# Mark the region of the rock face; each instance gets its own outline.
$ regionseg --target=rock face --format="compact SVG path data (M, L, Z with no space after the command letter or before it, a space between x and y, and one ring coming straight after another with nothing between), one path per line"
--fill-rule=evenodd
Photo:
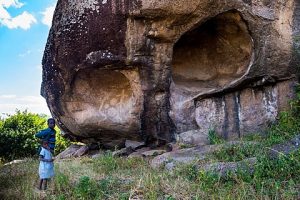
M105 144L119 144L127 140L143 140L150 144L157 140L172 141L176 133L195 130L205 133L210 129L214 129L226 138L234 138L250 132L260 131L270 122L274 121L280 111L288 108L288 101L293 95L293 88L296 82L299 55L295 48L300 46L297 40L300 31L299 0L229 0L225 1L213 0L58 0L43 59L43 80L41 92L46 99L52 115L56 118L61 129L72 139L87 142L101 142Z

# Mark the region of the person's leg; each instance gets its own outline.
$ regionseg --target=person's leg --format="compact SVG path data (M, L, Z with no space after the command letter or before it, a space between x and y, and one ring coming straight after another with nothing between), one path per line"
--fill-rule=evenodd
M42 190L43 183L43 179L40 179L39 188L39 190Z
M47 179L44 179L44 190L48 189L47 188Z

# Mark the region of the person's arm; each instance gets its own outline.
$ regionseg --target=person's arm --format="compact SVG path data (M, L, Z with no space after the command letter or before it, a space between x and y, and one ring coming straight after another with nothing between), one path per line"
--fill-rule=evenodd
M46 129L42 130L35 134L35 137L40 138L40 139L45 137L48 133L48 131L49 130Z
M52 157L51 159L45 159L46 152L44 148L42 148L42 149L39 156L39 160L45 162L53 162L53 161Z
M53 162L54 161L53 157L52 159L45 159L44 156L40 155L39 160L45 162Z

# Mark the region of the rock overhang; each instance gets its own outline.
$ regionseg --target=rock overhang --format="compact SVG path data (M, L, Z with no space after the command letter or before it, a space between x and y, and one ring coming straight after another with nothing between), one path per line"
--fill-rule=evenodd
M204 122L206 129L221 123L219 129L223 135L238 135L251 129L240 130L243 125L241 111L248 113L246 108L252 102L247 102L241 107L240 102L245 102L240 96L251 99L246 91L254 85L264 88L267 85L273 85L275 89L270 89L272 99L280 99L277 92L282 90L275 84L294 78L294 68L290 65L292 46L292 27L288 22L288 17L293 17L294 1L283 2L247 1L202 1L198 0L180 1L125 1L87 1L78 0L76 1L59 1L46 48L43 62L44 72L42 90L52 113L57 119L63 131L77 139L105 141L126 138L141 138L150 142L157 140L172 141L174 133L199 128ZM129 100L112 97L120 95L124 90ZM79 105L69 105L65 103L74 98ZM117 123L112 115L116 110L120 118ZM285 83L288 95L293 92L291 86ZM219 114L200 113L204 108ZM265 101L267 94L263 93L259 102ZM261 103L256 109L262 109L266 104ZM230 106L238 113L229 113ZM247 127L254 126L253 123L245 122ZM105 94L106 86L113 89ZM280 105L271 107L280 111ZM283 105L286 100L282 99L279 104ZM235 124L231 131L229 123ZM110 103L104 103L106 97ZM110 113L109 108L115 111ZM84 102L90 102L89 106Z

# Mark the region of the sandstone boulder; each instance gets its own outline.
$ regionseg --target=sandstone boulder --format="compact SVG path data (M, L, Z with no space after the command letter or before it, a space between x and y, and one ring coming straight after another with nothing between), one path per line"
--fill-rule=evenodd
M112 156L118 157L127 156L135 151L131 148L133 147L125 147L127 148L123 148L119 150L114 151L112 154Z
M137 148L141 148L145 146L145 143L144 142L140 142L136 141L126 140L125 145L125 147L130 147L134 150L139 149Z
M220 145L208 145L206 146L202 146L184 149L182 149L170 152L165 153L154 158L152 160L150 164L152 168L159 168L164 166L168 169L172 169L174 167L179 164L188 164L194 161L204 160L207 156L207 155L211 153L221 149L223 147Z
M87 154L89 150L89 147L86 145L81 145L73 144L70 146L62 152L55 157L58 159L65 159L69 158L80 157Z
M43 79L41 93L45 98L52 114L61 129L73 140L90 143L97 142L111 146L124 143L126 139L153 143L157 141L174 141L174 134L194 130L206 132L210 129L214 129L225 138L232 139L251 132L261 131L271 122L275 120L279 112L288 108L288 101L293 95L293 88L296 82L296 67L299 62L299 56L295 48L300 46L296 39L299 35L300 15L300 2L295 0L229 0L225 1L211 0L58 0L43 59Z
M145 157L149 157L161 155L161 154L166 153L166 150L149 150L151 151L146 151L141 154Z
M273 146L269 148L269 155L271 158L275 158L281 156L286 156L293 153L297 152L300 148L300 135L298 135L293 138L292 139L280 144L273 145Z
M254 158L248 158L241 161L235 162L219 162L203 165L205 166L197 166L198 170L208 172L212 172L217 174L222 177L226 177L228 174L233 173L231 174L236 174L239 170L246 171L251 174L255 173L254 172L254 167L257 162L257 158L253 157Z
M198 130L192 130L182 133L178 134L178 139L177 137L178 142L183 143L181 144L194 145L207 145L209 144L208 135L205 131L204 133Z

